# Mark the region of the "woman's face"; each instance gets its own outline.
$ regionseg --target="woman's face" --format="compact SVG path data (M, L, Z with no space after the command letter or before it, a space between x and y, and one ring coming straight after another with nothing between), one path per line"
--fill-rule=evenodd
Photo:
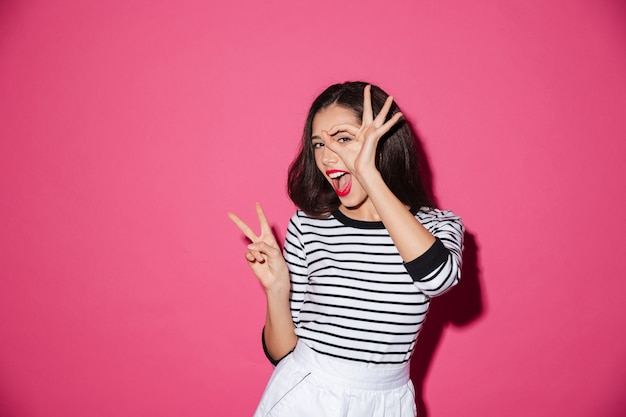
M329 131L333 126L348 123L360 128L361 123L355 112L351 109L334 104L319 111L313 118L311 142L314 149L315 160L318 168L333 188L338 196L342 206L352 212L351 217L359 217L357 211L371 203L366 192L356 178L348 171L340 157L324 145L321 131ZM355 138L346 132L339 132L331 138L341 146Z

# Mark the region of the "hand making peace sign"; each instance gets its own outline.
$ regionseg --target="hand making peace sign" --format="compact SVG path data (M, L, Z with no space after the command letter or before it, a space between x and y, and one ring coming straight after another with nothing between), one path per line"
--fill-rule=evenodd
M367 85L364 89L363 113L361 126L357 126L347 123L336 125L327 131L322 131L322 138L326 146L340 157L348 170L358 178L371 170L376 169L375 164L376 149L381 137L387 133L403 116L401 112L396 112L386 123L385 120L393 102L393 96L388 96L378 115L374 119L371 101L371 85ZM337 143L333 138L338 132L346 132L356 138L344 144Z
M289 271L281 250L272 232L268 221L260 204L256 203L256 210L261 229L260 235L256 235L251 228L236 215L233 213L227 213L230 219L252 242L249 246L245 256L250 267L261 283L266 291L275 290L289 291L290 285Z

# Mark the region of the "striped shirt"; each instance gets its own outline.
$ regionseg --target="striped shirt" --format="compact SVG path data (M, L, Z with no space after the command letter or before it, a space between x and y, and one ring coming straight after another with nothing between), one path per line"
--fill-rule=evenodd
M420 329L426 317L431 297L442 294L459 281L464 228L460 218L449 211L423 208L412 213L436 238L435 244L424 254L407 264L403 261L382 222L367 222L350 219L337 210L324 219L311 218L299 209L290 219L284 249L284 255L291 273L291 311L297 336L312 349L321 354L369 364L403 364L409 361Z

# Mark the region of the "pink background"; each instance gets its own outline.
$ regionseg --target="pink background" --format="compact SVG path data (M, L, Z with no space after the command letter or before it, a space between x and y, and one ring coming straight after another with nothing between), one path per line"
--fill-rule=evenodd
M235 1L231 2L119 0L103 2L71 0L49 2L5 0L0 7L0 417L61 416L251 416L272 369L262 354L259 338L264 315L264 294L243 260L245 240L225 216L230 209L255 224L253 203L262 202L281 240L293 206L285 194L286 168L295 154L308 104L329 83L360 79L375 82L394 95L422 138L439 203L462 216L469 231L464 280L454 291L435 301L412 366L422 416L626 416L625 276L621 263L626 257L625 183L626 129L626 6L618 0L476 1Z

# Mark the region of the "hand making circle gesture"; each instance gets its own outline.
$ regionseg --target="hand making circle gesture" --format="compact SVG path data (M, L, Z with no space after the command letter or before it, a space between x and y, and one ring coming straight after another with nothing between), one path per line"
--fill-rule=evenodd
M371 85L367 85L364 90L363 112L361 126L357 126L347 123L332 126L329 131L322 131L322 138L326 146L340 157L350 172L358 177L372 170L376 170L375 163L376 149L380 140L403 116L401 112L395 113L389 120L385 121L393 102L393 96L388 96L378 115L374 119L371 101ZM346 132L355 139L340 145L332 138L340 132Z
M234 213L227 213L230 219L252 242L249 246L245 256L250 267L261 283L266 291L275 290L285 290L289 291L290 286L289 271L280 247L276 241L268 221L260 204L256 203L256 210L261 229L260 235L256 235L253 230Z

